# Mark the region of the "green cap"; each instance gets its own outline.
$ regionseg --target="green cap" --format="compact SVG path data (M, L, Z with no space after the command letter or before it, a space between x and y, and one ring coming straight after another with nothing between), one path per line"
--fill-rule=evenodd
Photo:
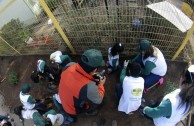
M60 59L62 62L66 60L70 62L71 60L71 58L67 55L62 55L61 54Z
M145 39L143 39L142 41L141 39L138 49L137 47L137 51L149 50L148 49L150 48L151 44L151 42Z
M105 64L104 60L103 59L102 53L98 50L94 49L90 49L88 50L87 50L83 53L81 58L82 62L86 64L87 65L91 66L92 67L98 67L106 65Z
M23 84L25 85L22 85L21 89L22 93L27 93L31 90L32 86L28 84Z

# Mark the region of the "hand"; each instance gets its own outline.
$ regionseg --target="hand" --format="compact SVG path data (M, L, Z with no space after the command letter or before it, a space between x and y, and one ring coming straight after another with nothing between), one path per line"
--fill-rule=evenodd
M143 108L143 112L145 115L145 109L150 108L147 106Z
M103 79L99 81L99 84L103 84L104 85L106 81L106 78L105 75Z
M129 62L129 60L125 60L124 63L124 67L126 68L128 66Z

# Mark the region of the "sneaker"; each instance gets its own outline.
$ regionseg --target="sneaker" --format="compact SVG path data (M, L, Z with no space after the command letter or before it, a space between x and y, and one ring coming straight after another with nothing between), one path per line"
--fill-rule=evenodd
M112 121L112 126L117 126L117 121L115 120Z
M91 115L92 116L97 115L98 111L99 110L95 110L91 112L86 112L86 115Z

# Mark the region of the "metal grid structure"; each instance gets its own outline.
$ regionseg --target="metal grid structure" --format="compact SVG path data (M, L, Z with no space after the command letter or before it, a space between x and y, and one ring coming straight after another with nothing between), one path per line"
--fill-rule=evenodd
M128 56L134 54L138 45L140 39L147 39L151 41L154 45L161 49L167 59L172 59L175 53L181 45L187 33L183 33L179 30L172 24L161 16L148 8L146 6L151 0L148 2L144 0L64 0L46 0L49 8L54 16L57 20L60 26L67 37L78 54L80 54L85 50L90 48L94 48L98 49L102 51L104 55L107 55L107 51L110 46L117 42L122 42L125 46L125 50L123 54L124 56ZM41 14L36 18L34 23L30 25L19 27L21 29L27 34L27 41L20 37L19 41L12 42L10 38L8 39L0 33L0 34L10 45L16 49L20 53L10 53L11 48L4 52L0 51L0 55L21 55L48 54L56 50L66 51L64 52L70 53L66 45L60 35L55 28L54 24L48 25L48 21L49 19L45 12L41 10ZM184 58L183 54L179 55L178 60L183 60ZM155 2L159 2L163 0L153 0ZM8 9L4 11L10 11ZM11 37L14 34L10 34Z

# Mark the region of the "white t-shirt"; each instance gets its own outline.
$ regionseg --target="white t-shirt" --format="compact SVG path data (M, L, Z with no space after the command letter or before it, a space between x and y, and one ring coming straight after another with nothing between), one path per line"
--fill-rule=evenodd
M116 68L119 64L119 54L118 54L114 56L111 55L111 46L108 50L108 61L111 67L112 66L113 68L113 64L112 63L114 59L117 59L116 66Z
M123 93L121 97L119 102L118 111L121 111L126 113L127 114L128 114L133 111L136 111L139 107L141 104L141 100L144 88L144 79L141 77L133 78L135 77L130 76L126 76L123 81Z

